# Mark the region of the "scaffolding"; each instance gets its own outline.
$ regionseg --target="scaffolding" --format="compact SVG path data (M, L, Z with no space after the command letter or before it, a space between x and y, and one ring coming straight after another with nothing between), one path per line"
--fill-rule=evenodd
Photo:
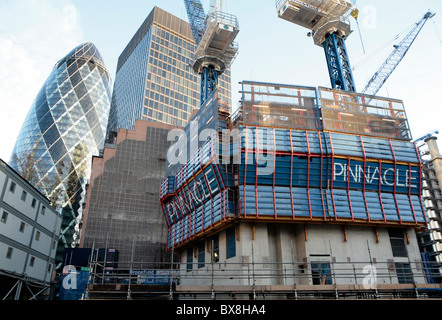
M242 116L242 122L249 125L275 127L287 127L299 129L321 130L319 107L319 102L317 98L316 88L299 86L247 82L243 82L241 93L242 95L242 104L241 108Z
M378 299L442 299L442 290L441 279L434 279L435 274L432 270L432 265L419 262L370 261L340 262L331 257L327 260L319 260L266 263L253 261L249 263L213 262L202 265L198 262L174 262L161 266L157 265L157 269L143 269L148 263L137 262L129 263L119 263L117 268L105 274L94 270L103 269L104 263L96 262L91 264L89 282L84 296L84 300L105 299L129 300L166 299L243 299L247 300L262 299ZM429 277L433 277L431 282Z
M321 104L321 111L323 122L323 129L329 131L345 132L354 134L358 134L410 141L411 135L405 110L402 101L395 99L371 96L352 92L348 92L319 87L319 93Z
M301 86L243 81L241 93L242 97L239 110L235 111L240 115L235 117L235 121L246 125L313 130L320 130L394 139L408 141L412 140L405 109L402 100L368 95L322 87L317 88Z

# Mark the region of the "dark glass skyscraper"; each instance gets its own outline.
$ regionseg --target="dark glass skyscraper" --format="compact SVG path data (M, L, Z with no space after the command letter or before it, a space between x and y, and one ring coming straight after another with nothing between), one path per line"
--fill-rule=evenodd
M19 134L11 156L10 165L22 174L26 171L28 180L63 210L62 231L59 248L71 246L76 240L75 233L81 218L82 209L81 205L85 192L86 180L90 175L90 164L92 155L99 155L99 150L103 147L111 98L111 78L97 49L92 43L84 43L75 48L63 58L58 61L37 96L30 109Z
M180 126L186 125L194 109L200 109L200 80L199 75L195 74L191 66L194 57L195 45L189 23L155 6L120 56L118 62L110 112L108 131L116 132L119 128L134 129L135 120L139 119ZM219 97L229 108L231 104L230 77L230 70L226 70L220 78L219 85Z

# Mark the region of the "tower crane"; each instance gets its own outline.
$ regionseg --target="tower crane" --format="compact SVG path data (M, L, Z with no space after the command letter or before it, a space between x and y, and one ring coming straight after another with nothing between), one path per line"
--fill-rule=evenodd
M307 35L312 36L315 44L324 48L332 88L348 91L356 91L355 84L345 43L345 39L351 34L349 19L346 17L353 7L352 3L346 0L276 0L276 6L279 19L280 18L299 25L311 30Z
M184 0L185 5L193 37L197 47L195 53L195 60L193 64L193 70L201 76L200 104L203 105L216 89L218 85L219 76L229 67L235 58L238 52L238 45L234 41L239 31L239 23L235 16L222 11L222 3L219 9L215 0L212 5L210 12L206 15L200 0Z
M399 44L394 46L394 49L391 53L387 59L369 81L361 93L371 95L375 95L386 81L398 65L402 60L412 44L427 21L433 17L436 14L428 11L423 17L420 21L415 24L412 29L403 39Z

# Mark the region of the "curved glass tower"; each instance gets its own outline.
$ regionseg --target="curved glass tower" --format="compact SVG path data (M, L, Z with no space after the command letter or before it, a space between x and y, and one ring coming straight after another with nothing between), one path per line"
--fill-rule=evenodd
M77 227L81 217L82 210L81 206L83 197L85 193L86 181L90 174L90 167L92 155L99 155L99 150L103 147L111 98L111 77L97 48L91 43L84 43L75 48L57 63L38 94L29 111L20 132L11 156L10 165L19 172L38 189L48 196L52 203L63 211L63 218L60 250L75 243Z

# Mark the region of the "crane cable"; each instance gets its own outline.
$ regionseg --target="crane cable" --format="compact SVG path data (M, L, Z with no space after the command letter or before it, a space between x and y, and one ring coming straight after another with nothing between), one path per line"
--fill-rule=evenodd
M372 58L378 54L388 46L395 41L403 34L411 29L415 24L414 22L413 24L406 28L401 32L395 36L387 42L364 59L358 63L353 66L352 71L353 71L359 67L363 64L367 62L372 59ZM442 46L442 41L441 44Z
M356 3L355 5L355 9L350 13L351 15L355 20L358 28L359 36L360 38L363 51L364 55L365 53L365 49L361 33L358 19L359 11L357 8Z
M213 0L212 3L211 8L212 6L212 10L229 13L229 5L228 0L220 0L219 6L217 0ZM226 9L226 11L224 11L224 6Z
M433 23L434 29L438 38L439 42L439 43L442 47L442 39L438 30L435 20L433 20Z

